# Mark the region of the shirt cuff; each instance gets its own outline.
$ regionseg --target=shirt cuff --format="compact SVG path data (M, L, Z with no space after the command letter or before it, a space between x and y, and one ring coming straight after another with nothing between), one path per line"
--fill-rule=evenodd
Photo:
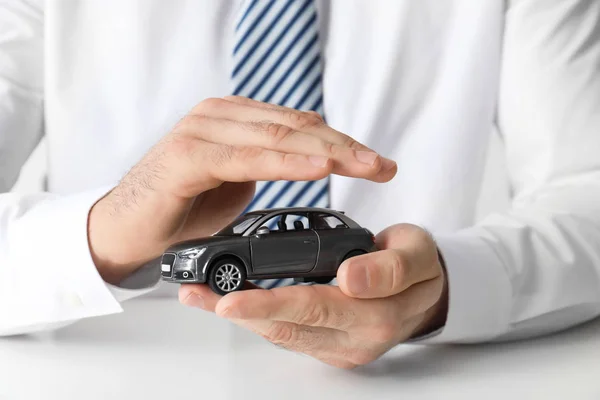
M21 303L21 316L14 314L15 326L21 325L26 326L30 323L42 324L72 321L84 318L117 313L123 310L97 271L90 252L87 231L89 213L93 205L107 193L108 187L67 196L54 196L44 199L24 215L14 227L9 236L11 250L18 254L32 252L43 256L43 268L34 267L30 270L39 270L40 278L46 281L35 286L39 291L37 296L33 296ZM26 274L28 268L19 268L20 273ZM18 279L24 282L24 275Z
M508 330L510 318L510 308L511 286L503 265L489 243L470 229L451 235L443 235L435 237L438 248L444 258L448 282L449 304L446 325L438 331L420 338L412 339L411 343L425 344L446 343L472 343L486 341L504 333Z

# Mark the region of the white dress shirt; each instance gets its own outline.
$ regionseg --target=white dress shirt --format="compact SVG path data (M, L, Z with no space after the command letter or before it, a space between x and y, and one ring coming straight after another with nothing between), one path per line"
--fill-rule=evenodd
M324 59L324 109L330 124L398 162L398 175L387 185L333 176L332 204L375 232L400 221L420 224L433 232L447 263L450 299L447 326L429 342L471 342L532 336L562 329L600 315L600 2L592 0L535 0L506 2L501 0L322 0L318 2ZM89 208L135 164L151 146L201 99L229 94L233 25L241 1L207 0L1 0L0 5L0 193L0 274L0 334L8 335L53 328L83 318L120 312L122 300L153 290L144 269L128 280L140 290L122 290L103 283L90 257L86 229ZM488 143L496 131L503 140L512 199L510 207L476 222L474 210L484 182ZM31 195L8 193L27 158L43 135L47 142L47 191Z

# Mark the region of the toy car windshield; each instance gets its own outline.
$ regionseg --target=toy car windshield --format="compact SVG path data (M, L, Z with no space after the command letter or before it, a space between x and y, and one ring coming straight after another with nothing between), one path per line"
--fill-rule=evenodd
M226 236L241 235L256 221L265 214L261 213L250 213L239 217L227 226L213 235L216 236Z

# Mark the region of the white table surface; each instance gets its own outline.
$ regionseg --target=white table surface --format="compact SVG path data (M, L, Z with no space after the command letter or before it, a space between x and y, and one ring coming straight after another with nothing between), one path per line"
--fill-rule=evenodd
M338 370L306 357L283 350L211 314L179 305L175 299L138 299L124 304L125 313L82 321L52 334L0 339L0 399L291 399L532 399L600 399L600 320L563 333L539 339L519 342L476 346L400 346L375 363L352 371Z

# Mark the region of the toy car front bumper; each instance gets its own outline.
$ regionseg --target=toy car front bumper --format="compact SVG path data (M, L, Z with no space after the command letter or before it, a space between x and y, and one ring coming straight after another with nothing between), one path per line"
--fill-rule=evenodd
M197 264L198 264L196 259L182 258L174 253L165 253L161 260L161 276L163 281L182 283L205 282L205 278L203 273L198 271Z

